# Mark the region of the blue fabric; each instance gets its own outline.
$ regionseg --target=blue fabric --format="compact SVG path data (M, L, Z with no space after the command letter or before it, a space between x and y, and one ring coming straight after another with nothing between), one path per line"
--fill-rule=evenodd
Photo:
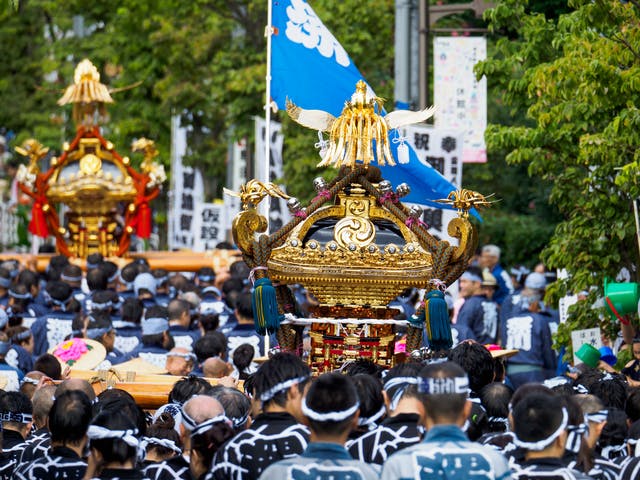
M508 365L515 364L535 365L540 366L545 373L545 379L554 376L556 368L556 356L552 346L552 339L549 324L550 315L543 313L522 312L506 320L501 326L502 338L506 349L518 349L519 353L508 360ZM513 374L509 376L513 380Z
M507 296L513 294L514 290L512 282L509 274L504 270L500 264L497 264L491 271L496 280L497 284L497 289L493 295L493 299L497 304L501 305Z
M170 325L169 330L170 333L174 339L176 347L180 347L192 349L196 341L201 338L200 330L194 330L186 328L180 325Z
M75 314L65 312L53 311L37 319L31 327L34 338L34 350L33 354L36 358L45 353L51 348L55 346L64 340L66 336L70 334L72 329L71 325Z
M306 458L333 459L337 460L346 459L354 459L343 446L338 444L323 442L315 442L313 443L309 443L306 449L303 453L302 456Z
M345 101L349 100L355 91L356 83L364 78L344 49L317 16L309 4L303 0L273 0L273 25L276 31L272 38L271 96L280 109L285 109L287 98L300 107L307 109L318 109L328 112L337 117L342 111ZM410 162L402 165L397 160L397 149L400 144L390 141L398 134L392 130L389 142L392 154L396 160L396 167L381 166L382 176L396 186L403 182L411 185L411 192L402 200L437 208L449 208L433 201L445 198L456 188L433 167L420 161L414 149L409 144ZM310 142L317 137L310 133Z
M14 372L17 374L19 382L20 381L22 381L24 377L24 373L20 370L17 368L11 366L4 362L0 362L0 371L9 371Z
M505 457L490 447L485 446L469 441L463 431L456 425L435 425L430 429L422 442L404 449L391 456L383 466L381 480L447 479L452 480L499 480L511 478L509 466Z
M113 321L113 326L116 332L115 347L116 348L124 353L129 353L140 344L142 335L141 326L130 322L118 321Z
M22 347L19 345L12 345L11 350L15 351L17 365L12 365L20 370L25 374L33 370L34 360L33 356ZM8 354L11 355L11 352ZM8 356L7 359L8 362Z
M370 465L353 459L346 449L342 445L320 442L309 444L302 455L278 462L266 469L260 477L261 480L364 480L373 480L378 478L378 466Z
M475 295L465 300L458 313L456 325L470 329L473 333L473 339L482 344L495 343L498 330L498 318L497 305L492 301L483 295Z
M264 337L257 334L254 328L253 324L236 324L233 329L224 334L227 336L228 344L228 352L229 358L231 358L234 350L239 346L246 343L252 345L255 350L255 354L254 358L262 356L266 354L264 344Z

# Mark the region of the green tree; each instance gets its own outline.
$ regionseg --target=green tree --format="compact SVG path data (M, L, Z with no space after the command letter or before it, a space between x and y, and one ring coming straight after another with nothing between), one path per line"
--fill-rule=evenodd
M510 34L499 40L491 58L477 66L475 73L486 76L503 87L504 101L514 114L525 111L528 119L520 125L490 125L486 134L488 149L508 151L507 160L512 165L526 165L530 176L552 182L550 201L557 206L563 217L542 257L549 267L567 269L569 279L555 282L547 293L553 301L570 291L576 292L596 286L601 294L604 277L615 277L623 267L631 271L637 281L638 247L636 241L632 202L640 192L637 181L640 114L637 107L640 91L640 53L639 11L636 4L610 0L571 0L568 5L574 10L558 17L557 21L546 19L543 14L527 13L522 0L504 0L486 14L491 30ZM568 322L560 328L558 343L568 344L570 330L598 326L601 312L583 302L575 308ZM618 328L613 322L605 322L610 331Z

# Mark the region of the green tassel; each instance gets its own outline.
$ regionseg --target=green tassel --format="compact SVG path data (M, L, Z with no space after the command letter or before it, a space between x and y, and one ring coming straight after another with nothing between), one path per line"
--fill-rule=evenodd
M453 343L447 305L444 299L444 294L439 290L432 290L425 295L425 310L427 317L427 333L429 344L433 350L445 350L451 348Z
M258 334L262 335L274 333L280 327L280 322L284 319L284 315L279 312L275 289L272 284L269 278L265 277L255 281L252 302L255 329Z

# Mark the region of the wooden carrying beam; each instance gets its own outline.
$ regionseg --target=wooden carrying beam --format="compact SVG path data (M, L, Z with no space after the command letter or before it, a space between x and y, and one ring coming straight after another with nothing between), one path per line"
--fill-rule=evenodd
M77 370L71 370L70 377L88 380L92 385L97 395L110 388L115 388L124 390L131 394L142 409L154 410L167 403L169 394L176 382L184 378L170 375L140 374L133 372L120 373L113 370L105 371ZM218 379L211 378L204 378L212 385L218 385ZM244 382L239 382L237 388L242 390Z
M162 268L170 272L183 271L195 272L202 267L211 267L217 272L226 269L234 262L242 259L241 252L234 250L212 250L205 252L179 251L172 252L166 251L153 251L131 254L127 257L110 257L106 259L115 263L122 267L133 260L140 258L146 259L152 269ZM0 257L0 262L15 259L28 268L34 268L40 272L45 272L53 254L40 254L36 255L24 254L2 253ZM85 259L71 259L71 262L86 270Z

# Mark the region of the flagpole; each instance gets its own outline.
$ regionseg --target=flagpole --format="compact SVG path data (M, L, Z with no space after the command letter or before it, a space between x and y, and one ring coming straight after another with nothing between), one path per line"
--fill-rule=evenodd
M266 185L270 180L270 147L271 95L271 53L273 29L272 20L273 15L272 8L273 0L268 0L268 10L267 25L265 29L265 34L267 38L267 54L266 73L265 113L265 138L264 145L265 149L264 162L264 177L262 180ZM268 194L262 203L262 213L266 219L267 223L267 235L269 232L269 221L270 197ZM269 333L267 330L264 337L264 355L267 356L270 348L270 342Z
M264 162L264 178L261 179L265 184L270 181L270 143L271 99L271 53L273 29L272 22L273 15L272 8L273 0L268 0L268 10L267 25L265 29L265 34L267 38L267 45L266 82L265 105L264 104L265 114L265 140L264 145L265 149ZM264 203L262 212L268 223L269 219L270 197L266 196Z

